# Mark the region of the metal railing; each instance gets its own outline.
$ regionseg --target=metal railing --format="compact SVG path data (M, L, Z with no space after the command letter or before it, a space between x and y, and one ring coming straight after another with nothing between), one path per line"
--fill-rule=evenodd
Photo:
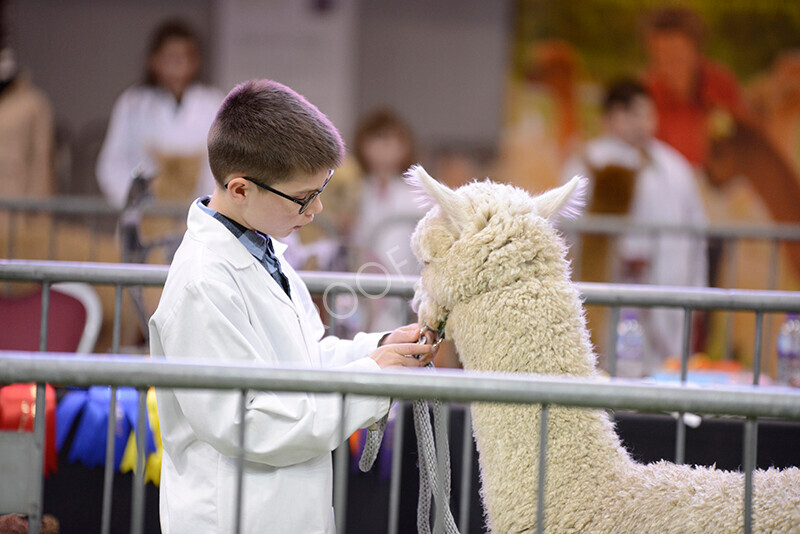
M740 415L748 418L748 423L760 417L771 417L800 421L800 393L748 386L732 387L695 388L684 385L652 385L617 379L606 382L570 377L520 376L440 370L435 373L369 372L273 368L242 365L215 365L208 362L178 363L159 361L143 361L139 358L118 356L112 358L83 355L68 355L7 352L0 354L0 375L10 381L45 383L49 382L75 386L102 384L136 387L141 391L150 386L165 387L219 389L240 391L244 399L248 390L335 393L346 395L388 396L406 399L435 399L464 402L484 401L491 402L541 404L544 413L553 405L592 408L624 409L651 412L670 411L725 415ZM747 466L745 491L752 496L753 450L746 447L743 465ZM546 458L547 418L543 414L539 457ZM537 525L545 525L544 510L540 506ZM540 480L546 480L546 464L540 463ZM749 497L743 513L748 517L753 502ZM143 472L144 460L140 457L136 473ZM132 514L143 513L141 506L134 504ZM131 530L142 532L137 522ZM144 433L137 428L137 440ZM337 476L345 476L343 470L337 470Z
M410 376L399 373L347 373L340 371L297 370L226 366L214 366L212 375L205 375L208 365L134 361L119 356L112 359L7 353L0 354L0 376L9 381L31 381L39 383L37 403L42 402L40 413L44 413L44 383L50 381L67 385L107 384L112 386L110 413L114 413L115 389L120 384L140 388L140 413L144 411L144 388L150 386L303 391L416 398L438 398L450 401L485 401L539 403L543 408L541 439L545 448L547 406L553 405L631 409L654 412L666 411L740 415L747 418L744 445L745 489L744 528L747 533L751 527L752 485L758 417L775 417L800 420L800 405L797 392L761 389L756 386L761 364L760 352L764 313L800 311L800 293L788 292L656 287L582 283L577 284L586 304L609 306L617 316L621 306L660 306L684 309L684 341L680 384L659 386L613 380L608 383L565 377L510 377L447 371ZM689 316L692 309L717 309L755 312L756 323L754 387L693 388L686 384L690 325ZM43 284L41 348L46 347L49 285L55 282L73 281L116 286L113 352L118 352L122 287L132 285L160 286L166 280L167 268L162 266L0 260L0 280L38 282ZM305 272L300 274L312 293L353 291L411 297L416 277L392 277L362 274ZM132 532L141 533L144 501L144 430L137 429L139 458L132 503ZM112 473L113 429L109 420L103 511L103 532L108 532ZM346 469L336 469L337 518L344 533L343 496L346 492ZM390 493L390 532L395 532L400 487L393 478ZM678 418L676 440L676 462L683 462L685 443L684 419ZM468 492L470 476L463 476L461 526L465 530L464 494ZM43 451L44 427L42 417L36 420L35 433ZM347 451L343 446L337 450L337 467ZM30 516L35 519L41 515L40 505ZM544 526L544 516L540 515L538 524Z
M32 214L68 215L103 216L118 216L123 210L110 205L103 198L88 196L68 196L66 197L36 198L6 198L0 199L0 212ZM147 206L142 210L146 213L159 216L178 217L185 217L188 210L188 204L162 203Z
M0 198L0 213L8 213L4 228L0 225L0 239L6 238L6 250L2 251L11 259L17 255L17 240L19 228L18 216L27 215L38 215L49 216L52 224L52 230L46 234L46 243L42 243L50 259L55 259L57 245L62 229L73 232L76 226L86 229L90 238L88 256L82 259L89 261L96 260L98 252L97 237L115 235L118 219L123 210L109 205L105 199L99 197L83 196L69 196L45 198ZM177 224L185 221L188 210L188 203L160 203L144 205L141 210L145 217L157 217L172 220Z
M739 283L739 261L743 242L765 242L769 248L763 260L766 264L765 279L747 285L776 290L780 287L781 244L800 243L800 224L770 223L759 224L745 223L719 223L704 225L637 223L632 225L626 216L584 214L580 219L560 221L559 228L574 237L571 250L574 280L581 280L582 239L576 237L591 235L603 235L613 239L630 235L656 236L664 234L687 235L723 243L721 251L726 267L723 278L714 283L722 287L735 288ZM14 258L15 214L52 214L56 222L60 216L85 215L95 222L85 223L90 235L86 260L97 260L101 240L95 239L101 232L107 235L114 225L97 224L97 220L106 220L110 216L116 217L123 211L109 205L103 198L82 196L55 198L0 199L0 213L6 212L11 215L7 229L0 228L0 234L7 233L8 246L7 257ZM185 219L188 208L186 203L158 203L144 206L142 210L145 216L166 217L178 221ZM411 230L418 220L417 216L400 215L388 218L372 229L365 241L374 245L382 233L391 228L401 226ZM732 359L734 352L734 316L727 312L722 323L722 347L715 347L724 359ZM49 258L56 258L56 244L59 234L59 226L55 223L54 230L47 235ZM772 331L772 320L767 316L766 331ZM772 348L770 338L765 338L768 347ZM108 242L102 252L108 253ZM139 261L127 257L124 261Z
M558 221L558 228L568 234L577 236L600 235L615 238L631 235L656 236L666 234L689 236L711 240L719 240L727 245L729 259L735 260L738 250L738 243L745 241L760 241L768 243L770 247L768 255L768 273L764 289L776 289L778 284L779 258L780 245L787 243L800 243L800 224L774 223L755 224L751 223L718 223L703 225L689 224L632 222L627 216L583 214L579 219ZM416 216L399 215L388 218L372 229L367 238L369 244L374 245L381 234L390 228L400 226L413 228L418 220ZM579 240L570 247L574 267L573 276L580 280L581 249ZM728 275L726 287L735 287L736 272L732 270Z
M694 236L709 239L716 239L728 244L728 257L735 257L738 250L737 244L744 240L768 242L770 246L767 281L763 287L767 289L777 289L779 248L782 243L800 243L800 224L771 223L755 225L751 223L718 223L706 225L630 223L629 218L622 216L586 214L576 220L566 220L559 223L559 228L564 231L580 235L604 235L612 237L636 234L647 235L673 234ZM55 198L16 198L0 199L0 213L9 213L11 222L5 230L9 243L13 243L15 214L49 214L55 216L117 217L123 210L110 206L103 198L84 196L71 196ZM173 218L177 220L185 219L189 207L186 203L161 203L144 206L143 211L145 215ZM418 220L416 216L397 216L384 221L373 229L367 239L368 243L374 243L380 233L393 226L399 225L413 228ZM576 269L580 266L580 244L576 243L572 248ZM734 287L736 273L732 271L728 276L726 287ZM51 232L48 250L54 250L53 241L58 232ZM87 226L94 231L99 230L91 225ZM7 255L14 258L13 249ZM574 275L579 278L577 270Z

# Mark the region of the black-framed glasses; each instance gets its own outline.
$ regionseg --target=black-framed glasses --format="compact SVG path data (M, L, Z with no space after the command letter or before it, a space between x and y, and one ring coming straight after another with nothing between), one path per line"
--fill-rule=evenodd
M310 193L304 198L300 199L290 196L271 187L259 181L247 176L243 176L241 177L253 183L259 187L300 205L299 214L303 214L309 207L325 189L334 173L334 169L330 169L326 180L320 188ZM225 184L226 190L229 184Z

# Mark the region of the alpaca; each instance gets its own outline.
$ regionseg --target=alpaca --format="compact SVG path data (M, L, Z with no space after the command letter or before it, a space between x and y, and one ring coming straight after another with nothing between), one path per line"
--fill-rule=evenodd
M579 293L570 280L565 244L550 222L556 216L577 216L582 206L587 180L580 177L534 198L514 186L489 182L473 182L454 190L438 183L419 166L410 168L407 179L425 193L433 205L412 235L412 248L424 267L414 298L421 323L437 329L444 322L446 337L454 341L465 370L597 376L596 358L591 347ZM551 407L549 417L545 499L546 527L549 532L681 533L740 532L743 527L744 474L661 462L645 465L634 462L621 445L606 410ZM488 526L494 533L531 532L536 528L539 422L540 406L473 402L472 414L482 482L482 495ZM754 475L753 522L754 532L800 532L800 469L755 471Z

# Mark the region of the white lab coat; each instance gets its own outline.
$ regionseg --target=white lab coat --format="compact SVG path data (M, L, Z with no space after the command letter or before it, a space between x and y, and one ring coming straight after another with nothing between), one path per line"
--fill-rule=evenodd
M273 243L291 287L292 299L223 224L202 211L194 202L188 216L188 230L172 264L158 309L150 320L151 356L176 361L186 358L208 358L220 363L229 362L316 368L338 366L354 370L380 370L379 366L368 355L376 348L381 334L360 334L352 341L323 336L324 328L306 288L296 272L282 258L283 244ZM341 438L382 418L389 409L389 399L347 396L343 435L340 427L341 397L337 395L252 391L247 394L246 435L242 533L331 533L335 531L332 509L332 465L330 452L339 445ZM164 452L161 479L160 509L162 530L166 534L230 533L234 525L237 440L239 433L239 392L159 389L157 398Z
M705 225L707 221L705 210L692 168L686 159L672 147L658 140L652 140L647 149L648 162L641 151L613 136L604 136L586 143L582 158L573 158L566 164L563 175L565 179L577 174L590 176L585 161L595 168L601 168L612 164L639 170L629 214L632 223ZM705 240L697 237L677 234L658 234L654 236L633 233L618 242L617 252L621 260L643 259L649 263L649 268L642 283L657 285L686 286L707 286L707 253ZM682 310L654 308L648 311L643 320L656 361L650 362L649 370L656 368L662 359L669 356L680 356L682 348Z
M137 167L152 177L158 173L156 153L184 156L200 155L203 159L196 189L193 193L197 196L213 193L215 183L208 164L207 151L207 134L225 94L217 89L199 84L193 84L186 89L179 105L171 93L162 88L142 85L132 87L123 92L115 103L104 142L96 165L96 173L100 190L111 205L120 208L124 206L133 177L132 173Z

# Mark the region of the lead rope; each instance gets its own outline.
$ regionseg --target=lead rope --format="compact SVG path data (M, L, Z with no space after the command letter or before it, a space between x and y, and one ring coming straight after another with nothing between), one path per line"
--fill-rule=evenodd
M432 401L433 411L433 425L435 429L435 442L427 401L417 399L413 404L414 425L417 436L417 446L420 465L420 481L417 511L417 526L419 534L430 534L430 513L432 496L438 506L444 510L444 534L460 534L449 506L451 489L449 442L442 414L441 402L437 400ZM368 430L365 445L359 463L360 471L367 472L372 466L377 456L384 434L388 418L388 414ZM438 502L439 496L439 481L437 469L436 448L437 443L441 447L443 459L443 481L442 502ZM425 333L430 327L424 327L420 332L418 343L426 343ZM444 339L442 326L439 332L440 336L433 346L437 346ZM432 361L425 367L434 368Z

